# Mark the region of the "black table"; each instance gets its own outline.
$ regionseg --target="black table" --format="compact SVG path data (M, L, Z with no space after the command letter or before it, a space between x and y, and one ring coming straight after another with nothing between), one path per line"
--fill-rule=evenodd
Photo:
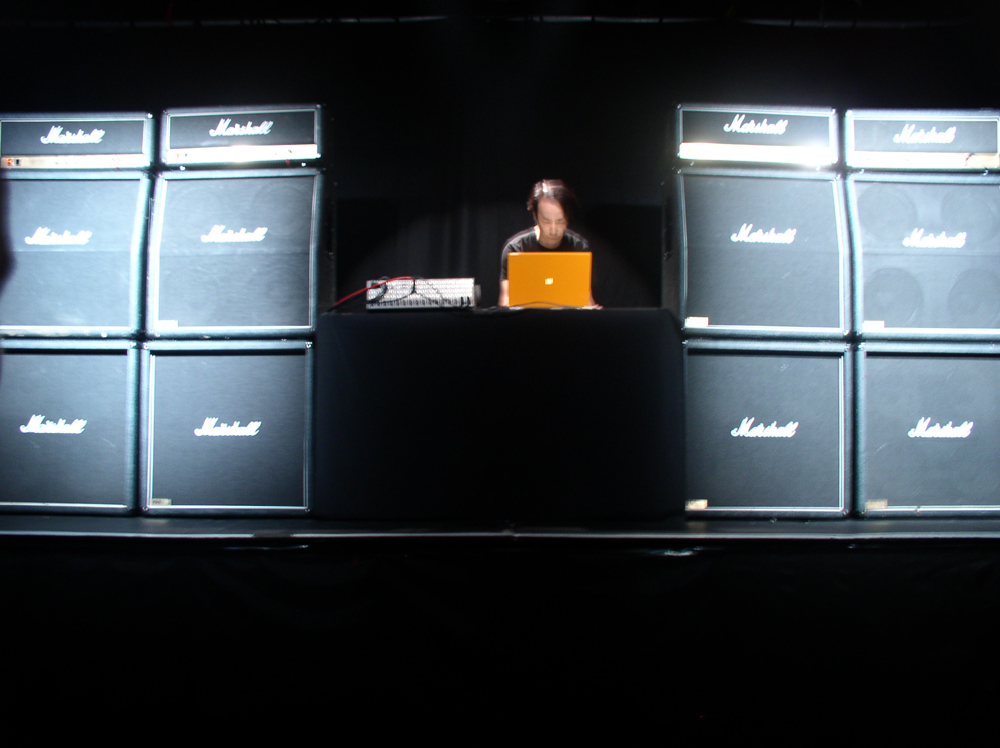
M541 520L558 524L590 519L656 519L683 512L683 412L681 347L678 322L667 310L500 310L477 312L394 312L324 315L318 325L314 516L332 519L382 519Z

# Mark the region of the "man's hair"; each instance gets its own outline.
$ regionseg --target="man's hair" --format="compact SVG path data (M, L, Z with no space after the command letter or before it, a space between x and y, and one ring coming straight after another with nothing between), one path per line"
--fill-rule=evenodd
M537 215L539 201L543 198L549 198L560 204L568 223L572 223L578 214L578 205L575 194L562 180L541 180L534 185L528 199L527 206L532 215Z

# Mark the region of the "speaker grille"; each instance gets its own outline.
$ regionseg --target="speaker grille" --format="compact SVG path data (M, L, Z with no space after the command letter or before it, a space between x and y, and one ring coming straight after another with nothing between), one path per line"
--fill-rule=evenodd
M193 178L162 178L157 189L157 218L151 251L150 327L157 335L203 331L218 334L241 331L258 335L280 334L290 330L308 331L313 324L314 282L313 262L315 247L318 176L314 173L257 173L233 178L210 173Z
M146 354L148 394L145 430L146 481L144 507L153 511L198 510L203 511L248 511L303 510L306 505L306 459L308 391L309 381L305 344L293 351L155 350Z
M0 182L5 215L7 246L13 250L13 272L0 295L0 321L5 329L51 334L70 327L69 333L129 333L137 327L138 312L137 254L141 246L148 181L139 175L128 179L74 178L65 176L58 179L7 179Z
M845 251L840 180L832 175L817 179L722 173L690 173L682 175L685 269L684 317L707 318L709 326L736 333L766 330L821 331L830 336L846 332L844 291Z
M693 349L689 341L686 360L687 503L691 510L779 513L842 513L846 508L846 387L844 346L839 355L768 350Z
M862 446L860 457L862 466L861 509L869 511L964 510L1000 509L1000 464L995 457L1000 446L1000 359L994 356L919 355L920 349L907 353L868 352L860 354L863 375Z
M134 505L134 449L131 424L132 380L129 374L129 357L136 355L121 349L103 352L64 350L14 350L7 348L0 363L0 447L4 466L0 489L0 506L25 510L124 511Z
M1000 185L995 178L952 178L876 177L857 175L851 178L852 209L856 211L855 236L862 270L858 298L861 333L870 335L915 332L931 337L983 331L986 335L1000 327Z

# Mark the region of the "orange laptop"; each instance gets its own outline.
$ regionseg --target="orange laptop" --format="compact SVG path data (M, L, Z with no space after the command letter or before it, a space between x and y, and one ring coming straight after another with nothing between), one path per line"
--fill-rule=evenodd
M511 252L508 257L509 306L514 307L585 307L590 305L592 257L591 252L578 252L559 251L555 252Z

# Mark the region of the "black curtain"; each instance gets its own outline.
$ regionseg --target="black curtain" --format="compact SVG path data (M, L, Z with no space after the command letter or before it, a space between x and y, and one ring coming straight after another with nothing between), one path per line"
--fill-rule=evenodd
M595 248L595 296L607 306L658 306L661 302L665 183L669 170L673 104L686 101L868 107L985 107L1000 103L996 48L976 24L902 29L801 28L732 23L623 23L450 19L406 22L155 28L17 27L0 50L6 74L2 108L12 111L146 110L156 113L167 107L309 102L325 103L329 117L327 153L333 203L327 262L332 267L321 297L332 300L362 286L366 279L402 274L436 277L475 276L482 285L485 304L495 303L498 287L498 255L505 237L531 224L524 203L530 186L539 178L562 178L576 189L584 210L580 227Z

